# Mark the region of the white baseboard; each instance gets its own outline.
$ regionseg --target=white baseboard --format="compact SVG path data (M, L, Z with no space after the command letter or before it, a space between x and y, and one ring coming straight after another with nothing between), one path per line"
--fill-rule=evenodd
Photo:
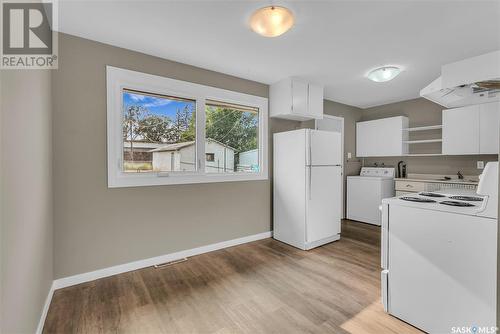
M36 334L40 334L42 333L45 322L48 312L55 288L55 282L52 282L51 286L46 299L42 312L36 331Z
M55 290L74 285L106 277L147 267L201 254L254 241L269 238L273 235L271 231L261 233L240 238L225 241L217 243L177 252L137 261L101 269L94 271L58 279L54 280L52 290Z

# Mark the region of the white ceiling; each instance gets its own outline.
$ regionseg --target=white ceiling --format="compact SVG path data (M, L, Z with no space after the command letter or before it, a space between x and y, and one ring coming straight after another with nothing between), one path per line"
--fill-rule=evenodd
M261 37L250 30L247 21L253 10L271 3L271 1L137 1L59 1L60 31L98 41L236 76L269 84L289 76L299 76L325 85L325 98L364 108L418 97L419 90L439 75L442 64L500 49L500 1L404 1L305 1L273 2L286 5L296 15L296 25L286 34L272 39ZM395 80L385 83L374 83L363 77L369 69L388 64L402 65L405 70Z

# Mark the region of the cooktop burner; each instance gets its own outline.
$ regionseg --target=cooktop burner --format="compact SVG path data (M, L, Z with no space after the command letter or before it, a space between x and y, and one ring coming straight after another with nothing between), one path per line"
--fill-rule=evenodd
M483 198L470 196L450 196L449 198L454 200L469 201L483 201Z
M427 203L434 203L437 201L430 199L414 197L400 197L401 200L416 202Z
M471 203L455 201L443 201L439 203L441 204L450 206L465 207L472 207L476 205L471 204Z
M419 195L427 197L434 197L438 198L445 197L447 196L441 194L435 193L426 192L422 192L420 193L419 194Z

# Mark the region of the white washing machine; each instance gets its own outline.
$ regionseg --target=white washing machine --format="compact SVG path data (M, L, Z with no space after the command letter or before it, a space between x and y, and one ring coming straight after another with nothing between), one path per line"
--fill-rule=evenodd
M347 218L353 220L381 226L381 212L378 207L382 204L382 199L387 198L394 197L395 193L394 179L395 173L395 169L386 167L362 167L361 171L359 176L347 176Z

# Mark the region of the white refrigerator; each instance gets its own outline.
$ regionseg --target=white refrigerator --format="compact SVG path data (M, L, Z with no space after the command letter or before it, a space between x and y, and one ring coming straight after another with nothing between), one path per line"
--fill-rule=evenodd
M340 133L308 129L293 130L274 134L273 197L273 238L304 250L308 250L339 239L342 208L342 148Z

